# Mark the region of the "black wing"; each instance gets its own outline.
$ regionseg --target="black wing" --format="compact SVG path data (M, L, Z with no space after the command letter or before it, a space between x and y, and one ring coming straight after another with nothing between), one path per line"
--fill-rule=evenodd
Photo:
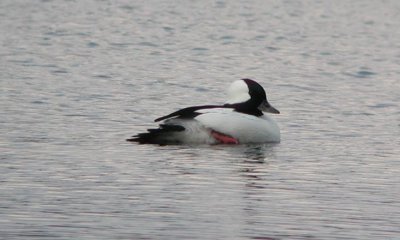
M183 118L190 119L188 118L193 118L201 114L201 113L196 112L197 110L213 108L222 108L227 106L213 105L205 105L203 106L197 106L184 108L165 116L155 119L155 122L161 121L167 119L174 117Z

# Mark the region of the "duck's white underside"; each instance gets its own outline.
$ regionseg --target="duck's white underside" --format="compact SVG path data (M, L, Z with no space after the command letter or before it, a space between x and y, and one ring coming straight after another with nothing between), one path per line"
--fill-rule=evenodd
M203 113L192 119L180 119L178 118L166 120L164 124L180 125L184 127L185 131L176 133L174 137L179 138L182 142L189 143L205 143L210 144L217 143L217 140L211 135L211 131L213 130L232 137L236 139L241 143L253 143L276 142L280 142L280 131L278 126L272 119L265 115L258 117L233 111L231 109L218 108L214 109L203 109L196 112Z

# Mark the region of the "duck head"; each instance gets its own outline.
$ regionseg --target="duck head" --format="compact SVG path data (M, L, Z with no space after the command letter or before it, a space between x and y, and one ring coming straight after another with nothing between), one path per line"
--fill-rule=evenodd
M241 112L248 113L255 115L263 115L262 112L267 112L277 114L281 113L268 103L265 91L262 86L255 81L250 79L242 79L236 81L231 84L227 91L228 95L228 100L226 105L234 107L237 111Z

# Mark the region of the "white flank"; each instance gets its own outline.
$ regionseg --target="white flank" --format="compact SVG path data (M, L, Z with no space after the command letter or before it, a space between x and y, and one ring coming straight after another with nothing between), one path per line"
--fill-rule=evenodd
M280 142L280 130L276 123L270 118L264 115L260 117L240 113L236 112L231 109L216 108L214 109L206 109L198 111L204 113L194 119L198 121L206 128L214 130L231 136L239 140L240 143L251 143L274 142Z

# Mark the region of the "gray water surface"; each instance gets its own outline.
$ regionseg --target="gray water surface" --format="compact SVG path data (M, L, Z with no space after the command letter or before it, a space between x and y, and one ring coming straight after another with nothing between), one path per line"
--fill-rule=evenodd
M400 1L394 1L86 1L43 1L1 0L0 8L0 239L361 239L400 239L400 30ZM138 145L125 142L128 137L156 125L154 119L183 107L206 104L219 104L225 101L225 90L231 82L241 78L253 78L265 87L270 103L280 110L282 114L272 116L281 128L282 140L280 144L192 146L170 146Z

